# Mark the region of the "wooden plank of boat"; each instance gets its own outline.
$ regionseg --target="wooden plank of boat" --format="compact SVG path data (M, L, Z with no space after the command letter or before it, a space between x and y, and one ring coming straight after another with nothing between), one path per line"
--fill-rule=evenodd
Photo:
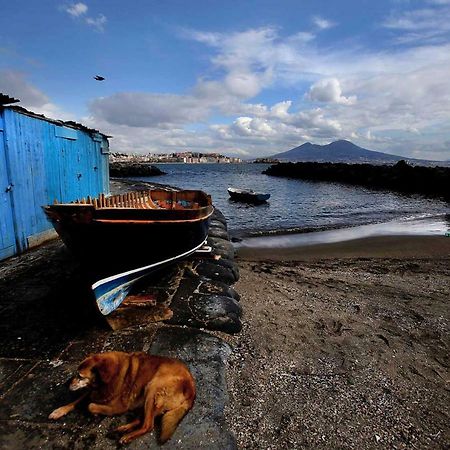
M230 187L228 190L230 197L234 200L252 203L262 203L266 201L270 198L270 194L266 193L258 192L248 189L247 190Z
M90 279L99 310L103 314L108 314L118 307L125 298L135 281L152 272L188 256L203 247L208 234L209 219L214 209L210 197L201 191L176 191L152 190L132 194L106 197L102 194L95 198L65 204L55 203L44 208L54 227L65 243L80 260L87 275Z

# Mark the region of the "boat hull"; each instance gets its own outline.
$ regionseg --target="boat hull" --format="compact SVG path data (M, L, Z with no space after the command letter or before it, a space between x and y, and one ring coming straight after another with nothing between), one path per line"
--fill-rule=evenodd
M116 274L98 281L91 286L94 293L99 311L104 315L108 315L120 305L126 297L136 281L162 268L172 264L192 254L206 244L206 238L204 241L183 253L172 256L165 260L156 262L142 267L125 272Z
M97 198L88 198L65 204L55 203L44 208L58 233L66 245L80 261L94 293L99 311L105 315L117 308L127 295L135 281L151 273L190 255L203 246L207 238L210 218L213 212L211 197L201 191L181 191L151 190L106 197L102 194Z
M231 200L243 202L248 203L264 203L270 198L270 194L260 193L248 191L240 190L235 190L227 189L230 196Z
M208 234L209 218L189 222L179 221L170 222L128 223L104 222L55 224L55 228L68 248L72 251L81 262L88 278L91 283L99 311L104 315L109 314L120 305L129 292L135 281L161 268L174 263L192 254L204 244Z

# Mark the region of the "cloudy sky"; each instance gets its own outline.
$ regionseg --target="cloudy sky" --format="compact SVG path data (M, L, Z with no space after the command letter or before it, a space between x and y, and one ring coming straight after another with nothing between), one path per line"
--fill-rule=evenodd
M85 0L78 2L51 0L0 0L0 91L18 97L24 107L54 118L77 120L113 136L110 147L115 151L144 153L153 152L164 153L187 150L253 157L265 156L284 151L308 141L323 144L339 139L347 139L366 148L412 157L440 160L450 158L450 0L219 0ZM92 78L98 73L107 79L100 83Z

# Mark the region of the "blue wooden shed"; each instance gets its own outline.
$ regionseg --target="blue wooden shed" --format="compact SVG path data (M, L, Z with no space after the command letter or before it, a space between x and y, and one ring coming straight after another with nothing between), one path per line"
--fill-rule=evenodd
M53 227L44 214L42 206L52 203L55 199L61 202L69 202L89 195L93 197L101 193L109 194L109 146L107 136L97 131L76 123L53 120L10 104L18 101L0 93L0 260L24 251L54 236Z

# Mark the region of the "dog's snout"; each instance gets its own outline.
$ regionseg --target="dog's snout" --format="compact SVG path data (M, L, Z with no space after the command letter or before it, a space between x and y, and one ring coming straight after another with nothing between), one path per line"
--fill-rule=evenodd
M75 391L83 388L89 385L90 381L88 378L83 378L75 377L72 381L69 387L69 388L71 391Z

